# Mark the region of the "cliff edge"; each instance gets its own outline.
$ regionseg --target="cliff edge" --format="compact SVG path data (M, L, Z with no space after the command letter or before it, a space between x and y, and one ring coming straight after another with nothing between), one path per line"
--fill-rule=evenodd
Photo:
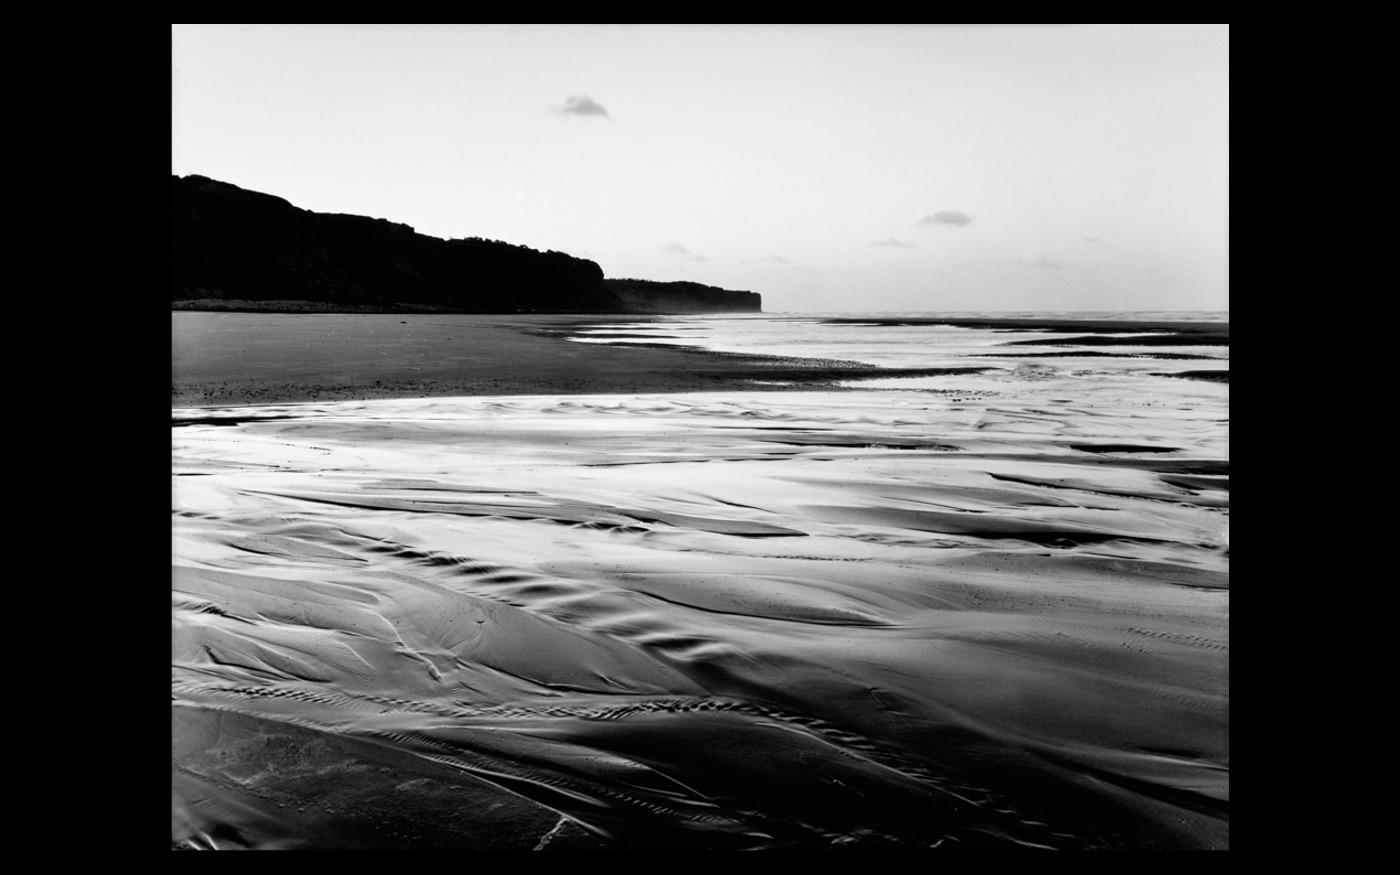
M599 264L562 253L480 238L442 239L421 234L408 225L364 216L313 212L295 207L287 200L197 175L172 177L172 305L186 309L342 309L350 311L429 311L471 313L684 313L758 309L757 295L688 283L606 280Z
M729 290L688 281L663 282L633 279L604 279L605 287L619 298L628 313L683 314L724 312L761 312L761 296L755 292Z

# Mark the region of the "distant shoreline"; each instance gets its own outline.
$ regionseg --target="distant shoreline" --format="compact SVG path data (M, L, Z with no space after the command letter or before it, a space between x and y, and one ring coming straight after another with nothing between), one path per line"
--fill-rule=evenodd
M617 312L516 310L490 312L405 303L389 305L343 304L306 300L265 300L202 298L171 301L172 312L292 313L363 314L423 314L490 316L514 316L519 315L585 317L619 321L644 320L660 316L719 316L740 314L778 318L805 318L831 324L859 324L889 326L916 325L949 325L957 327L1059 330L1067 328L1088 333L1119 332L1126 330L1157 331L1188 331L1223 330L1228 333L1230 319L1136 319L1131 311L1124 312L1121 318L1109 319L1085 316L1082 311L1067 311L1062 315L1029 316L1014 311L1001 315L973 311L965 315L954 312L923 315L863 315L858 312L787 312L740 310L695 313Z
M569 339L577 329L611 322L656 322L657 316L605 314L426 314L456 318L412 319L413 314L324 314L325 320L291 320L284 312L240 313L237 320L199 318L224 313L174 312L171 407L187 408L444 396L567 394L632 394L735 390L777 390L825 384L878 372L884 377L903 374L863 363L712 351L689 347L575 343Z
M579 329L603 324L654 323L665 317L639 314L462 314L439 311L347 312L327 309L209 310L174 310L171 406L185 408L443 396L567 394L632 394L719 391L782 391L833 386L840 381L865 377L914 377L980 370L939 368L895 369L854 362L715 351L696 347L634 341L603 344L572 342ZM969 318L885 319L817 316L819 321L839 323L942 324L1013 329L1035 328L1089 335L1090 345L1108 346L1145 340L1115 335L1132 331L1156 332L1164 343L1228 345L1228 323ZM314 314L324 318L297 320L288 314ZM1196 379L1228 379L1217 374Z
M331 314L356 315L362 314L477 315L567 315L594 316L605 318L644 316L649 314L629 314L558 311L547 312L526 310L503 312L486 312L408 303L388 305L343 304L306 300L191 299L171 301L172 312L286 313Z

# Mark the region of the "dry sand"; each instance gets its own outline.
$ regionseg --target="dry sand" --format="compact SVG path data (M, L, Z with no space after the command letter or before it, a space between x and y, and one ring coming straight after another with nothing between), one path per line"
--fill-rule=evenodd
M625 394L651 381L729 387L773 365L686 352L586 346L517 331L568 324L566 318L405 317L323 341L324 327L260 337L243 352L211 334L178 340L175 424L174 838L185 847L545 849L1223 848L1228 846L1228 473L1222 428L1226 386L1179 381L1192 395L1185 416L1106 393L1057 406L1038 384L950 397L913 392ZM412 366L435 391L491 396L294 403L311 391L365 393L380 372L419 387ZM561 396L573 385L598 394Z

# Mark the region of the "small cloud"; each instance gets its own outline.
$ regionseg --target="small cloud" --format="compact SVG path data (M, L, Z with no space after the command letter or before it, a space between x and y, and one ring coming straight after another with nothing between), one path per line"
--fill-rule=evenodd
M599 116L611 119L607 109L586 95L566 97L564 107L557 109L560 114L582 116Z
M673 242L661 247L661 250L680 256L684 257L690 260L703 262L709 260L704 256L690 252L686 247L678 243Z
M1101 238L1093 236L1083 236L1081 239L1082 242L1094 244L1102 244L1106 242Z
M922 225L948 225L960 227L966 226L972 222L972 216L960 210L944 210L923 217L917 224Z
M777 255L765 256L762 260L767 263L784 264L791 264L791 262L787 259Z
M871 241L870 246L875 247L901 248L906 249L916 248L915 244L903 241L891 237L884 240Z
M1050 270L1070 270L1075 269L1074 266L1045 256L1038 256L1034 258L1012 258L1008 260L1013 263Z

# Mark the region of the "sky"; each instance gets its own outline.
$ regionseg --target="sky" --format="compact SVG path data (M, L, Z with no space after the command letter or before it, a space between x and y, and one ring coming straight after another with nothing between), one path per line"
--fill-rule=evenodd
M483 237L592 259L608 277L691 281L761 293L765 312L1228 310L1228 25L200 25L172 29L172 173L201 175L280 197L303 209L384 217L440 238Z

